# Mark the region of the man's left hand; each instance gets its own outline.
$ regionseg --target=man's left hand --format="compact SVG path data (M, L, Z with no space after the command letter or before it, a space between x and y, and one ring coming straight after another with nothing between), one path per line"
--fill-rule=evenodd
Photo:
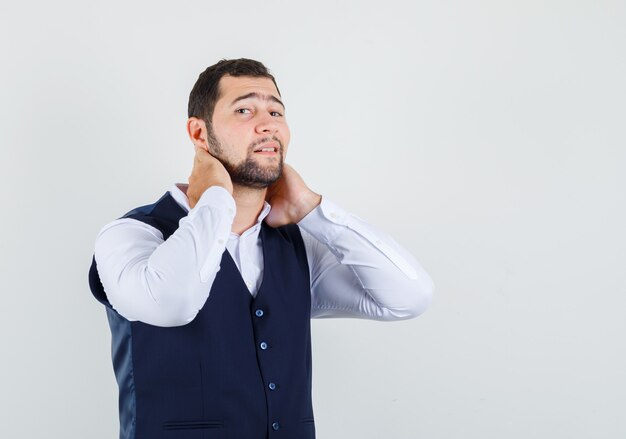
M281 176L276 182L269 186L266 195L266 201L271 205L271 209L265 220L268 225L275 227L298 222L321 203L321 195L317 194L308 188L298 173L289 165L284 162Z

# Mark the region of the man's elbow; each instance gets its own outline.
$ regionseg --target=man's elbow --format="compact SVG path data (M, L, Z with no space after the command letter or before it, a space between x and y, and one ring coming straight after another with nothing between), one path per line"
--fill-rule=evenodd
M137 310L142 316L138 320L155 326L166 327L172 327L183 326L193 321L197 316L207 298L207 294L199 294L198 290L192 286L175 284L164 281L165 276L153 272L146 275L143 279L142 285L146 294L149 299L142 303L143 306L141 310Z
M147 288L140 300L130 301L126 300L122 300L118 297L109 295L110 302L115 310L121 315L131 321L137 321L154 326L163 327L172 327L183 326L193 321L197 316L201 308L198 304L196 299L191 293L187 292L183 289L173 289L178 294L173 294L172 290L157 288Z
M155 303L155 307L149 317L149 321L144 320L144 322L155 326L166 327L174 327L187 325L193 321L198 315L200 308L193 297L186 297L182 293L179 297L173 296L163 297Z
M172 327L183 326L193 321L197 316L199 310L184 303L168 301L149 303L144 303L140 306L135 306L121 303L109 296L109 300L113 309L123 317L130 321L137 321L154 326L163 327Z
M410 310L410 314L409 318L414 318L422 314L431 304L434 292L434 284L432 280L428 277L427 279L419 283L417 288L413 295L414 299L412 306Z
M415 318L424 313L432 301L434 290L434 284L431 278L426 275L424 279L420 279L406 286L406 301L403 306L390 311L393 317L393 320L405 320Z
M155 326L166 327L175 327L187 325L195 319L198 313L198 310L185 309L177 312L170 310L160 313L155 316L151 316L150 320L144 322Z

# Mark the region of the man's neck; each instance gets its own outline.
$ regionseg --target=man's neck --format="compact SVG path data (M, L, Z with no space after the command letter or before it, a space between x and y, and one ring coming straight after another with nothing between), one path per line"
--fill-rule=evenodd
M263 208L267 189L254 189L237 185L233 185L233 197L235 201L237 209L231 230L234 233L240 235L246 230L256 224L259 215ZM186 195L189 184L177 183L176 186Z
M234 219L231 231L239 235L257 223L258 217L264 206L265 199L267 188L260 189L256 189L237 185L233 185L233 195L237 208L236 215Z

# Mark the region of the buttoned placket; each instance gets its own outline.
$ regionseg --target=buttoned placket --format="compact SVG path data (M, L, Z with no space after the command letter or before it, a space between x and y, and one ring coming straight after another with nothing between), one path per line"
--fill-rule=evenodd
M239 235L231 233L230 239L235 241L236 255L236 260L240 270L243 279L250 293L256 298L258 283L254 280L261 279L262 267L256 266L248 255L253 254L259 250L254 247L258 245L260 237L260 225L257 224ZM259 262L263 263L262 258Z

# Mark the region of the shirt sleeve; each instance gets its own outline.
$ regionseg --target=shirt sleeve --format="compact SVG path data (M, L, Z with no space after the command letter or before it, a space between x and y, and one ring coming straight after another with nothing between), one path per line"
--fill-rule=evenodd
M222 255L225 250L235 214L236 206L233 198L227 190L218 186L207 188L200 198L197 204L179 223L179 227L165 242L159 230L138 220L125 218L111 222L102 229L96 238L95 255L98 273L109 301L114 309L130 321L139 321L158 326L179 326L191 322L207 300L212 284L219 269Z
M322 202L298 223L304 240L311 276L312 318L337 317L356 317L380 320L399 320L415 317L422 313L430 303L434 288L432 280L414 257L389 236L356 216L348 213L326 198L322 198Z

